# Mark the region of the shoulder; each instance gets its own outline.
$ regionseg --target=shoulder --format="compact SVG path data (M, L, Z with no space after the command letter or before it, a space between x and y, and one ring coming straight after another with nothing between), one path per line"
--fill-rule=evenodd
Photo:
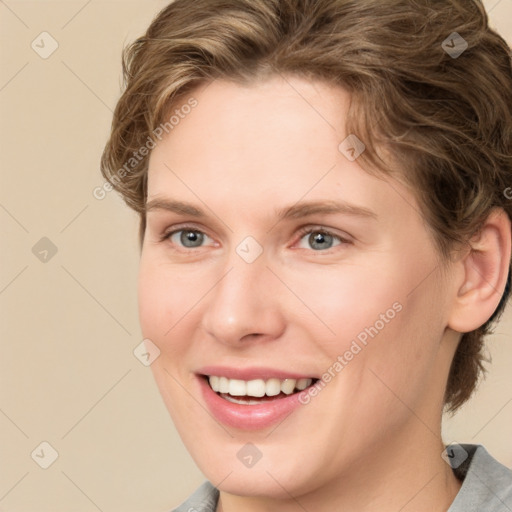
M208 481L205 481L189 498L178 507L169 512L215 512L217 505L219 495L219 491Z
M464 481L460 490L448 512L510 512L512 508L512 471L492 457L482 445L461 444L460 446L467 452L467 460L458 468L454 468L455 474Z

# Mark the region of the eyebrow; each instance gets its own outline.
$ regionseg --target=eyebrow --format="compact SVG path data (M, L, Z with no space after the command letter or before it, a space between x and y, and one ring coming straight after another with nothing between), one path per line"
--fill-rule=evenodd
M278 220L292 219L296 219L316 214L343 214L373 219L377 219L376 213L369 209L364 207L344 202L328 201L313 201L309 202L299 202L287 207L275 210ZM147 202L145 206L145 211L164 210L180 214L187 215L198 218L204 218L208 216L203 210L189 203L165 198L156 198Z
M286 219L295 219L304 217L315 214L344 214L369 218L377 219L376 213L367 208L344 202L328 201L314 201L310 202L299 202L291 206L282 209L276 210L277 217L281 220Z

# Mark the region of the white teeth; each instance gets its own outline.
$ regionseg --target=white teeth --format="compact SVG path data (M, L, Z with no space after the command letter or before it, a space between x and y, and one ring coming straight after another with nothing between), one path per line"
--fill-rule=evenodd
M278 395L281 391L281 382L279 379L275 378L270 378L266 383L266 395L269 396L274 396Z
M219 382L220 378L217 376L211 376L209 381L212 388L212 389L217 390L219 389Z
M282 392L288 395L293 393L294 390L296 385L296 379L284 379L286 380L282 381L280 387Z
M303 390L312 384L312 379L308 378L296 379L282 379L272 378L265 381L262 379L257 379L249 381L245 381L237 379L229 379L225 377L214 376L210 376L209 381L211 388L216 392L227 394L234 396L250 396L254 397L273 396L278 396L281 392L287 395L291 394L296 390Z
M266 390L266 386L265 381L261 379L253 380L247 382L247 395L255 397L264 397Z
M229 382L229 389L228 393L233 396L243 396L247 394L246 392L247 388L246 382L242 380L230 379Z
M242 399L234 397L232 397L229 395L224 395L224 399L232 403L234 403L244 405L261 405L261 401L253 399L253 400Z
M311 385L312 381L312 379L304 378L298 380L296 386L298 390L303 390Z
M228 393L229 391L229 381L230 380L225 377L219 377L218 385L218 389L216 391L223 393Z

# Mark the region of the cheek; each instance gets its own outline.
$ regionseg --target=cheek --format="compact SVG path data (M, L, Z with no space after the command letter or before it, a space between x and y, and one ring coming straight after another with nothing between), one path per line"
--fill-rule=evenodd
M151 370L163 400L170 414L178 427L183 423L189 424L194 418L192 413L187 408L187 394L183 392L183 386L188 387L189 383L184 380L184 376L178 371L180 364L189 345L187 341L190 337L185 331L189 317L187 313L197 300L196 294L192 293L193 285L189 280L185 283L179 272L170 268L167 264L159 262L157 258L142 257L140 262L138 280L138 299L139 319L143 337L149 339L160 348L160 355L151 365Z
M310 274L307 281L294 277L296 294L304 298L308 308L317 314L317 318L309 314L310 321L300 320L303 327L307 326L313 339L324 352L330 362L323 371L350 376L348 385L355 393L361 385L369 392L368 396L378 395L384 388L372 371L394 390L409 394L417 394L421 383L428 375L433 365L444 330L443 317L444 299L436 280L440 277L435 273L423 281L419 263L407 264L396 256L392 259L372 265L353 266L328 271L324 268ZM343 360L335 367L330 367L339 361L339 355ZM431 261L425 268L433 266ZM293 283L292 274L288 282Z
M288 273L284 278L304 305L295 306L297 321L303 326L308 326L313 339L323 346L333 358L348 349L353 340L359 340L362 344L384 330L399 317L404 294L399 270L389 264L384 272L378 265L344 265L311 269L302 273Z
M442 384L443 376L439 373L438 352L444 329L442 319L442 296L436 302L436 291L426 286L423 290L407 295L403 295L400 299L401 310L375 336L368 339L368 344L362 352L359 369L365 376L363 385L368 392L364 393L382 412L395 411L396 418L408 413L403 406L403 402L413 408L420 407L428 393L433 393L432 389Z
M198 290L190 278L186 279L177 271L143 257L140 263L138 281L138 300L139 318L143 336L155 342L163 352L179 350L179 344L175 344L176 334L185 324L182 320L186 319L187 312L191 310L198 299Z
M142 331L144 337L152 339L161 337L164 331L165 308L167 307L168 295L164 293L165 287L162 282L158 278L158 272L142 259L139 267L138 284L138 300L139 318Z

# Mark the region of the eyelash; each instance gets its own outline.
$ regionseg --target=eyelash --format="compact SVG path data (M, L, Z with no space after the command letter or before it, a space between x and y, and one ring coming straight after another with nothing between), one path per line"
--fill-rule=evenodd
M351 241L329 230L319 226L307 226L299 229L297 237L299 241L307 235L313 233L318 233L331 236L340 242L339 246L346 245L351 243ZM189 225L183 225L178 228L164 233L160 238L160 242L164 242L170 239L173 235L182 231L190 231L208 236L207 234L193 226ZM328 252L339 245L337 245L328 249L315 251L314 249L310 249L311 251L318 252ZM189 252L195 249L200 249L203 247L192 248L180 247L180 249Z

